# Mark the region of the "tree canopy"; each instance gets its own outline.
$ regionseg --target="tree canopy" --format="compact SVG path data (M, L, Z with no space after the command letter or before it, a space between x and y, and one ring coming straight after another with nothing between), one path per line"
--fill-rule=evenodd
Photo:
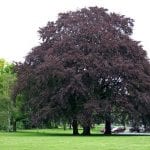
M25 62L16 64L16 69L18 80L16 88L16 93L26 93L26 105L30 111L30 116L33 124L37 124L42 120L47 120L55 118L61 118L66 120L72 120L73 126L73 133L78 134L77 127L78 121L84 128L83 134L90 134L90 129L95 114L100 114L106 119L106 134L110 132L111 114L115 114L115 112L126 113L130 115L134 118L142 113L147 115L150 104L149 94L150 86L150 65L145 51L138 41L133 40L131 37L133 30L133 24L134 20L119 14L113 13L109 13L107 9L95 7L89 7L74 12L60 13L56 22L50 22L44 27L39 29L40 36L42 41L39 46L33 48L31 52L26 57Z

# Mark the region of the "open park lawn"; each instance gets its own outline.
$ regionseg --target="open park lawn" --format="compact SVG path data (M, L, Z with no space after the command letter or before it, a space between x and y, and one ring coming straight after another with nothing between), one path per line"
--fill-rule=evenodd
M72 136L71 133L73 131L69 130L64 131L61 129L46 129L48 130L42 129L44 130L22 130L15 133L12 133L0 132L0 150L150 150L150 136L116 136L106 136L93 134L92 136Z

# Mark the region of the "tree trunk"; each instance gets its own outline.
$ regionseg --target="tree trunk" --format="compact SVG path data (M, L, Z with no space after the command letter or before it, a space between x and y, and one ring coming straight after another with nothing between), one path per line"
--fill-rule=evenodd
M143 114L142 117L142 122L144 126L145 130L147 126L146 120Z
M69 124L68 122L69 126L69 129L72 129L72 122L69 118Z
M78 125L77 120L78 119L74 118L72 123L73 131L73 135L79 135L78 129Z
M66 123L64 121L63 125L63 129L66 130Z
M69 129L72 129L72 126L70 122L69 125Z
M90 127L89 126L85 126L84 128L83 126L83 131L82 135L90 135Z
M10 132L11 130L11 120L9 110L8 112L8 116L7 121L8 119L8 124L7 131Z
M107 135L111 135L111 115L109 113L106 117L105 124L105 130L104 134Z
M15 131L16 133L16 120L14 119L12 123L13 129L12 127L14 133Z

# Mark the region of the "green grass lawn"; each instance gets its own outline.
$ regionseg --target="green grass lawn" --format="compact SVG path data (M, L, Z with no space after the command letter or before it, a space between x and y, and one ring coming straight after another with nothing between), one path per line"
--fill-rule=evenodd
M81 136L72 136L71 133L73 131L69 130L64 131L61 129L46 129L48 130L42 129L44 130L22 130L18 132L14 133L12 133L0 132L0 150L150 150L150 136L109 136L97 135L95 134L91 136L85 136L87 137Z

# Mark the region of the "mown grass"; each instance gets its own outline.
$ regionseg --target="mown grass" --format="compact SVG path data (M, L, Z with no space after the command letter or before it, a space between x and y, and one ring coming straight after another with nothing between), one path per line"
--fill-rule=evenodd
M105 136L97 134L97 129L92 132L95 133L91 136L72 136L71 132L73 131L69 130L64 131L63 129L44 129L40 130L22 130L15 133L0 132L0 150L150 150L150 136Z

